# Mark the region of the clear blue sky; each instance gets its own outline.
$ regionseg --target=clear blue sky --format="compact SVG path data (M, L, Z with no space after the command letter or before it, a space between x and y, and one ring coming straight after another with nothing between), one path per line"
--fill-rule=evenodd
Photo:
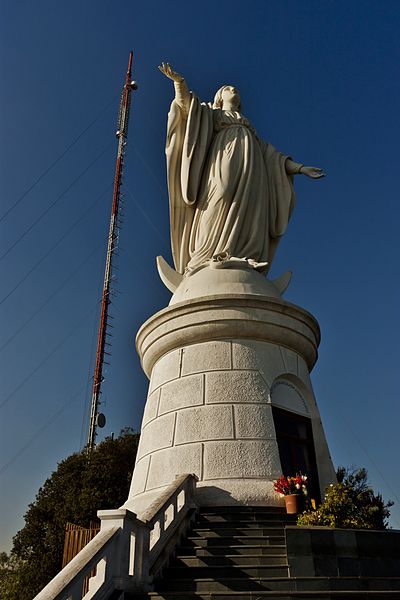
M12 535L23 525L23 515L41 485L61 459L80 449L85 441L98 312L116 152L115 127L119 95L130 49L134 50L134 75L140 86L133 100L125 176L125 223L121 232L117 293L113 302L114 342L104 390L106 425L101 437L129 425L139 430L147 385L134 348L134 335L145 319L168 303L170 296L156 273L155 255L170 257L164 146L167 110L173 93L172 84L156 70L161 60L169 60L201 98L209 101L220 84L231 83L240 88L243 108L261 137L300 162L323 167L329 176L320 182L297 178L297 207L270 274L274 277L291 268L295 276L285 298L313 312L323 330L319 361L311 376L335 464L367 466L373 486L394 501L392 525L400 529L399 440L399 243L398 140L400 7L398 1L269 0L244 2L138 2L98 0L60 2L16 0L2 3L1 36L1 216L18 199L93 120L97 121L1 222L1 256L19 240L0 262L2 288L1 321L0 469L1 503L1 549L9 549Z

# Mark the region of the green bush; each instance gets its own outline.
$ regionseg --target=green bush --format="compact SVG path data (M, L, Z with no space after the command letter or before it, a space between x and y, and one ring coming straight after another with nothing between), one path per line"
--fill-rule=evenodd
M366 469L350 470L340 466L337 471L337 477L338 483L327 487L324 500L316 510L310 510L303 513L298 517L297 524L304 526L323 526L340 528L383 529L388 528L387 521L390 514L389 508L394 504L390 501L385 503L380 493L376 494L369 485Z
M60 463L57 468L38 491L35 501L29 505L25 518L25 526L14 536L12 549L9 557L3 552L0 556L0 600L30 600L60 571L61 567L66 523L70 522L87 528L92 520L96 520L98 509L117 508L127 500L138 445L139 435L127 429L117 439L107 438L97 446L89 456L84 451L71 455Z

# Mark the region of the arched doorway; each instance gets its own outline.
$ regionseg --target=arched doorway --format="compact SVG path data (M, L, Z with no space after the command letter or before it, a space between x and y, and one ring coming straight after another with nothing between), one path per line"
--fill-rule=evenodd
M295 385L282 379L276 382L271 390L272 410L282 470L284 475L288 476L300 473L308 475L310 497L320 503L320 490L311 420L306 400Z

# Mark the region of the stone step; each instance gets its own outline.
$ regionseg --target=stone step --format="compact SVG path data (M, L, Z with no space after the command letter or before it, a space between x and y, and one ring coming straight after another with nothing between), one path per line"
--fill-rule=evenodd
M231 565L250 566L287 566L287 559L286 554L262 555L253 554L247 555L243 555L224 553L224 555L216 556L194 556L178 554L171 564L171 567L176 566L196 567L211 566L227 566Z
M254 521L258 522L259 521L280 522L295 525L297 521L297 515L288 515L284 513L272 513L265 511L257 513L251 513L247 512L243 513L235 512L237 513L199 513L196 520L201 523L224 523L232 521L249 522Z
M399 600L399 592L385 590L379 591L343 590L337 591L295 591L289 592L269 591L247 592L240 591L204 593L178 592L150 592L146 594L125 595L125 600L264 600L293 600L297 599L310 600L348 600L352 599L357 600Z
M234 546L247 545L252 546L256 545L267 546L285 545L285 539L283 535L271 536L252 536L248 535L244 536L240 535L223 536L213 537L214 536L206 537L193 536L191 535L186 538L186 545L191 546L209 547L220 546Z
M201 529L220 529L236 527L248 528L249 527L279 527L282 529L289 524L284 521L276 519L275 520L261 519L245 519L225 521L206 521L201 519L197 519L195 523L195 527L199 527ZM297 523L293 523L294 525Z
M266 546L258 544L248 545L213 546L207 547L198 546L194 545L190 546L186 545L178 548L178 554L189 555L200 557L209 557L229 555L246 556L250 555L257 556L263 556L280 555L286 557L286 547L283 543L282 545L276 544Z
M199 514L232 514L236 513L245 514L254 514L262 512L266 512L270 514L278 514L287 515L286 511L284 507L268 506L245 506L241 505L221 506L216 506L203 506L198 509Z
M245 575L243 577L229 578L218 577L218 579L210 578L191 578L175 580L167 578L159 582L155 591L160 592L195 592L199 593L232 592L252 592L271 591L300 592L338 590L347 592L351 590L359 591L369 590L373 591L390 590L398 590L397 593L400 598L400 578L377 578L347 577L340 578L318 577L297 577L292 578L284 577L249 577Z
M215 580L226 579L235 579L284 577L288 577L288 565L272 565L266 566L250 565L252 566L230 564L225 566L221 565L211 566L207 565L203 566L195 566L191 567L183 566L173 566L169 567L165 578L173 580L174 585L179 581L190 579L211 579Z
M298 598L313 600L349 600L353 598L359 600L379 600L383 598L400 600L400 578L342 577L288 577L284 527L296 524L296 516L287 515L281 507L207 507L199 510L193 530L178 549L176 556L164 572L164 578L155 583L156 591L145 594L126 595L125 600L291 600Z
M197 536L206 539L206 538L223 537L242 536L257 537L284 536L284 528L279 526L271 527L257 527L253 524L252 526L242 527L232 527L202 528L195 525L192 530L191 537Z
M261 523L270 526L275 526L296 525L297 518L292 519L286 518L282 515L272 515L267 514L253 515L238 515L234 514L232 515L199 515L195 522L199 525L206 527L213 526L211 527L225 526L230 527L238 525L241 526Z

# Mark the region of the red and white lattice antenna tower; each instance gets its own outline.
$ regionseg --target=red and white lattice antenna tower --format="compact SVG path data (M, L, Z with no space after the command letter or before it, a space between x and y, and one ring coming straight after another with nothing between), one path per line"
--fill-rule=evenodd
M104 358L107 353L105 349L108 344L107 340L110 317L109 313L111 286L113 274L113 257L118 241L118 216L121 197L120 193L128 128L131 95L132 91L137 89L137 83L131 80L132 63L133 53L130 52L127 71L124 86L122 91L118 117L118 125L116 135L118 139L118 146L109 231L101 305L101 309L97 343L96 358L93 380L89 429L86 448L89 453L94 448L97 431L97 427L103 427L105 423L105 416L98 411L100 400L102 382L104 378L103 374Z

